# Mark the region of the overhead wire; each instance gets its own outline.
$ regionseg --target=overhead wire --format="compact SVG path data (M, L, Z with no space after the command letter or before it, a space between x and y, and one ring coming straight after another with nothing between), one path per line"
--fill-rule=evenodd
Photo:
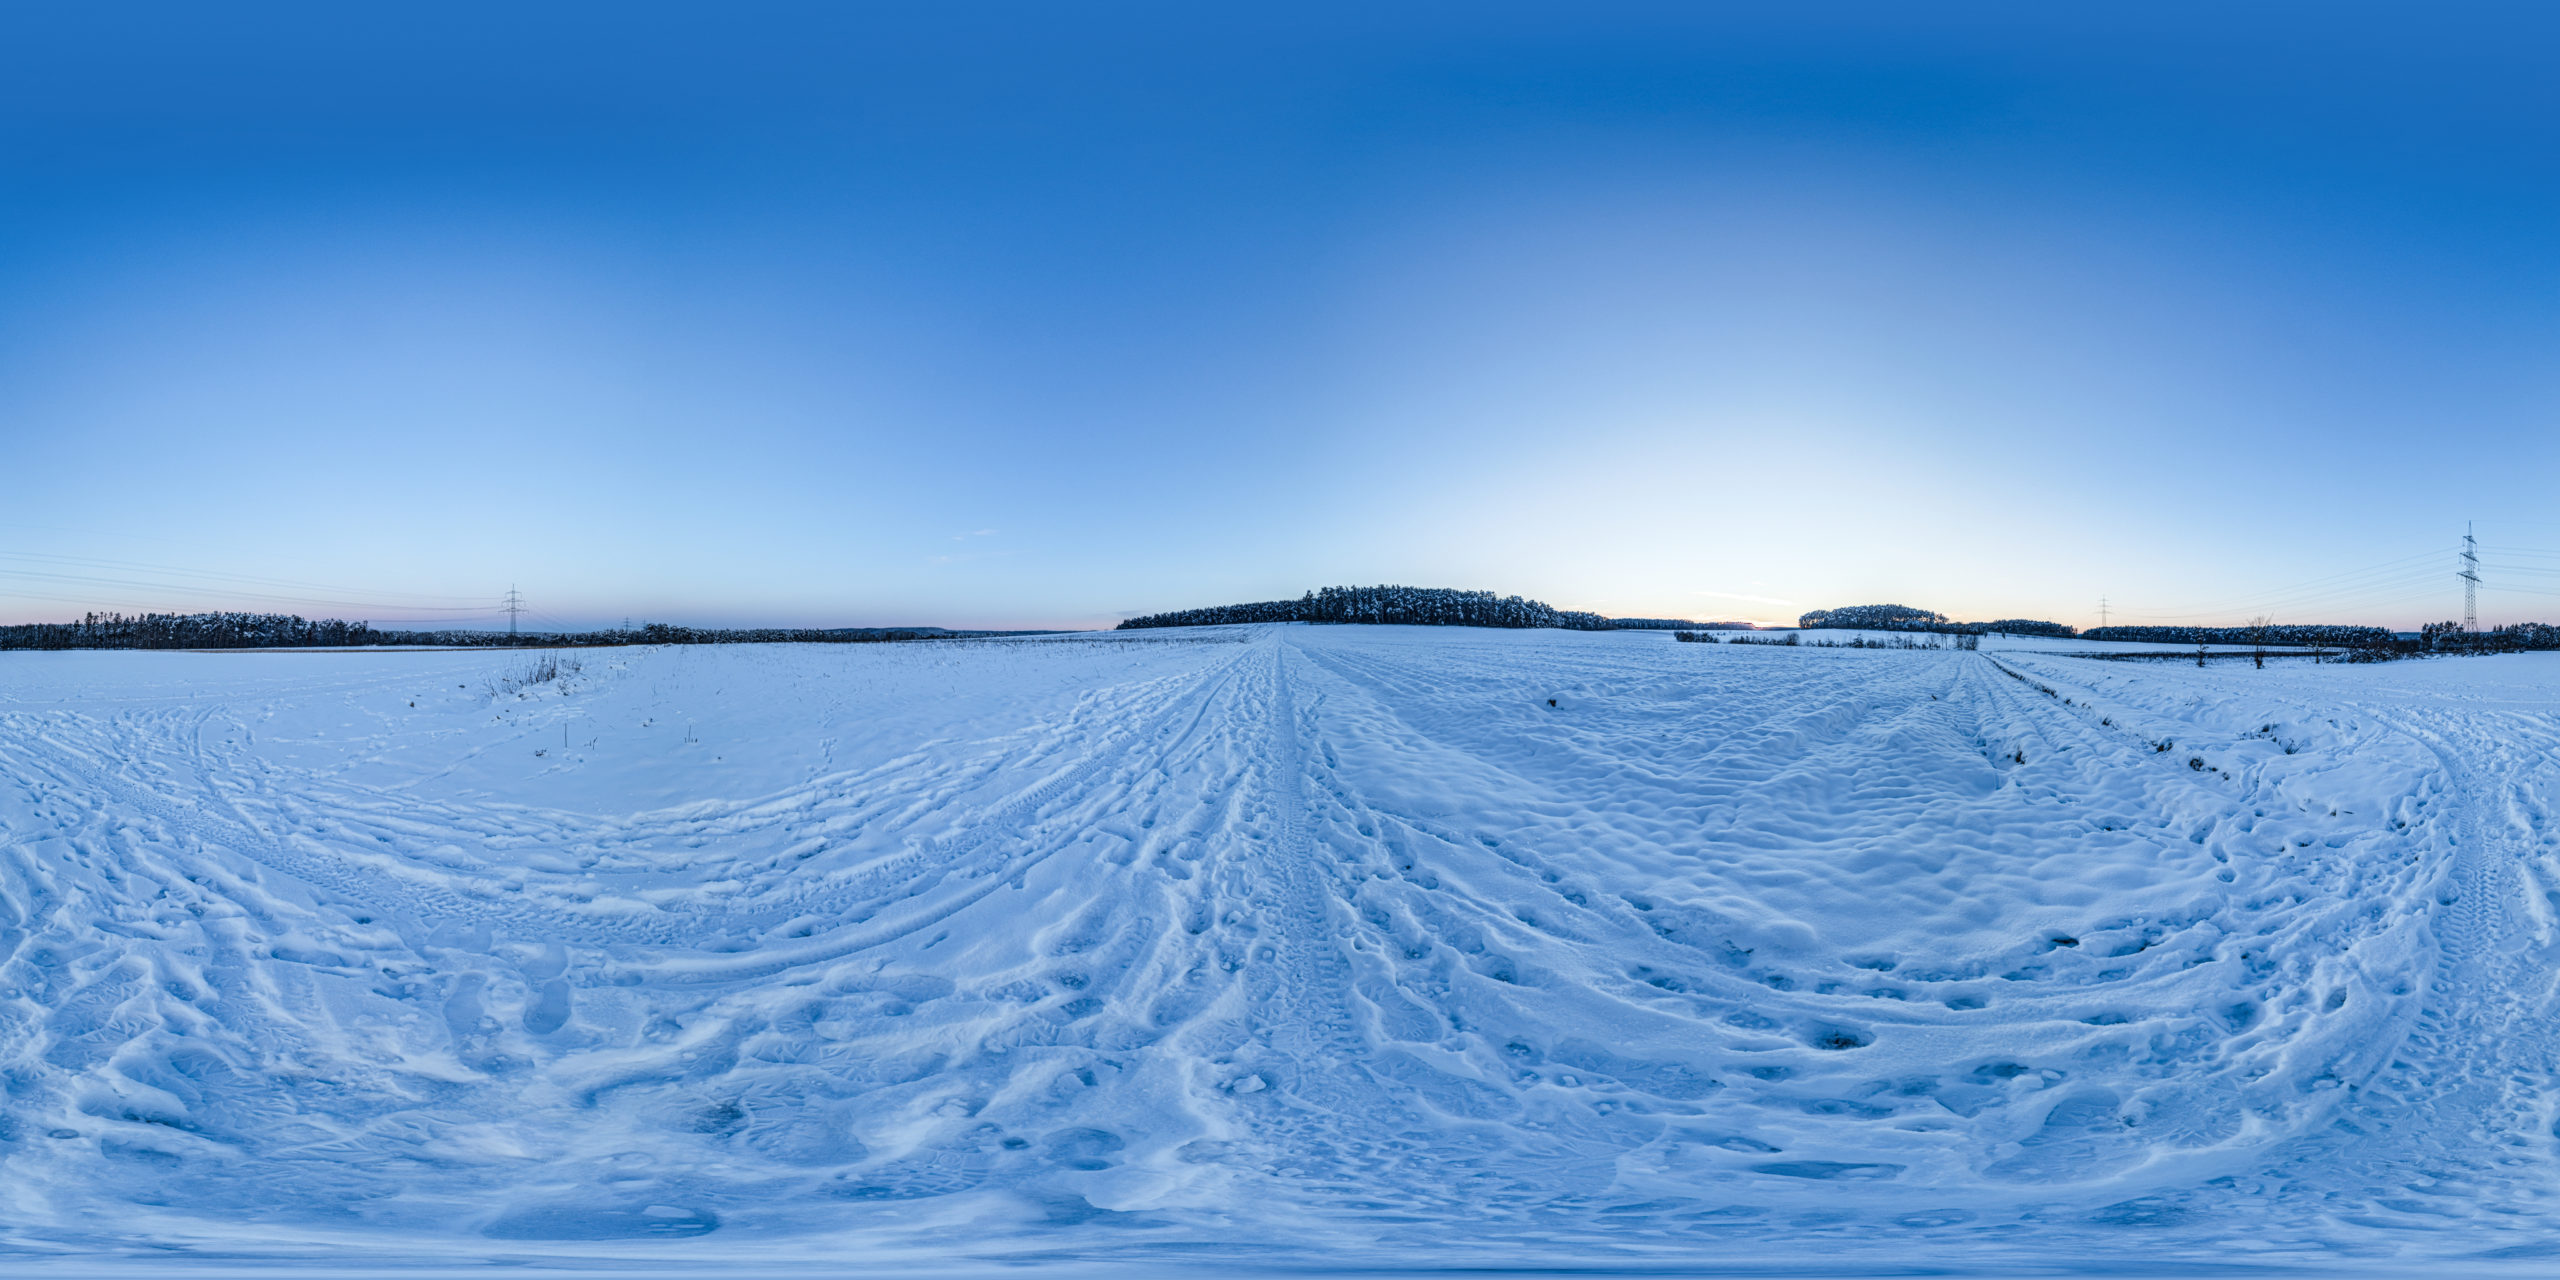
M2116 608L2112 611L2131 617L2181 621L2227 616L2243 610L2272 608L2299 609L2328 603L2349 601L2377 591L2390 590L2432 576L2433 571L2416 568L2423 562L2455 554L2452 548L2403 557L2298 583L2270 592L2224 598L2221 602L2177 611Z
M316 613L352 613L389 629L441 629L500 617L495 595L468 595L363 589L263 575L226 572L114 558L25 551L0 551L0 598L73 605L87 610L142 613L187 611L180 601L192 599Z
M2440 590L2449 593L2453 567L2423 567L2427 561L2451 562L2461 550L2456 546L2412 555L2314 579L2255 597L2231 597L2218 607L2191 607L2189 611L2174 612L2117 606L2110 611L2120 617L2168 622L2187 622L2226 616L2244 610L2289 614L2354 607L2381 609L2433 598ZM2560 598L2560 589L2511 581L2520 575L2530 583L2560 577L2560 563L2540 564L2535 560L2560 561L2560 550L2499 544L2475 544L2482 554L2483 592Z

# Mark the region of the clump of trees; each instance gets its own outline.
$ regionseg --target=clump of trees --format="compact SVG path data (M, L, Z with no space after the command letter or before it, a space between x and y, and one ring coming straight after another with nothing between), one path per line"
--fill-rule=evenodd
M1306 622L1608 630L1608 620L1595 613L1559 610L1542 602L1485 591L1383 585L1372 587L1331 587L1312 592L1302 600Z
M2035 636L2070 637L2079 634L2074 627L2050 621L2026 619L2007 619L1989 622L1954 622L1941 613L1897 604L1877 604L1811 611L1800 616L1799 625L1803 630L1838 629L1920 632L1956 635L2006 634Z
M1277 622L1467 626L1502 628L1552 628L1595 631L1613 629L1613 622L1595 613L1560 610L1542 602L1485 591L1383 585L1364 587L1329 587L1311 591L1295 601L1275 601L1174 611L1132 618L1117 624L1121 630Z
M1799 626L1804 629L1930 630L1950 623L1944 615L1931 611L1894 604L1876 604L1810 611L1800 616Z
M859 643L951 638L1018 633L950 631L942 628L706 629L651 623L635 631L513 633L464 630L379 630L362 621L308 620L292 615L229 613L124 615L92 613L75 623L0 626L0 650L326 648L383 646L497 648L551 648L641 644L810 643Z

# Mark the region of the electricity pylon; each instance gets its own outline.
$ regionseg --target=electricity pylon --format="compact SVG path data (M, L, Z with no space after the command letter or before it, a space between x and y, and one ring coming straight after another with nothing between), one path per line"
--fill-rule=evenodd
M2476 595L2480 580L2475 540L2467 522L2463 549L2460 555L2461 568L2457 575L2464 583L2464 607L2462 628L2465 633L2477 631Z

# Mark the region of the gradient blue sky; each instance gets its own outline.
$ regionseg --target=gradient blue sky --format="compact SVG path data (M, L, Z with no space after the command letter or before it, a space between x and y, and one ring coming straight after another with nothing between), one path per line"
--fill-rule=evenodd
M1489 587L1611 613L1782 619L1812 607L1891 599L1965 616L2178 621L2420 621L2458 613L2451 554L2468 519L2490 549L2484 621L2560 617L2560 239L2560 24L2527 6L2021 5L506 6L13 6L0 35L0 620L54 619L94 608L264 607L387 621L481 620L511 582L550 620L1093 626L1133 613L1379 581Z

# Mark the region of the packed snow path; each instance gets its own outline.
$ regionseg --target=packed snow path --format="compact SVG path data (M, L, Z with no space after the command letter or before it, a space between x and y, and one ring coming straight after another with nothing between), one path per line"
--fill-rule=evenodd
M1004 642L594 651L565 680L510 689L522 653L12 654L0 667L0 1246L21 1253L383 1247L418 1257L493 1247L698 1257L1251 1251L1323 1261L1881 1257L2477 1256L2543 1247L2555 1222L2553 800L2560 665L2539 656L2361 667L2177 668L2010 652L1868 652L1670 644L1665 636L1281 626Z

